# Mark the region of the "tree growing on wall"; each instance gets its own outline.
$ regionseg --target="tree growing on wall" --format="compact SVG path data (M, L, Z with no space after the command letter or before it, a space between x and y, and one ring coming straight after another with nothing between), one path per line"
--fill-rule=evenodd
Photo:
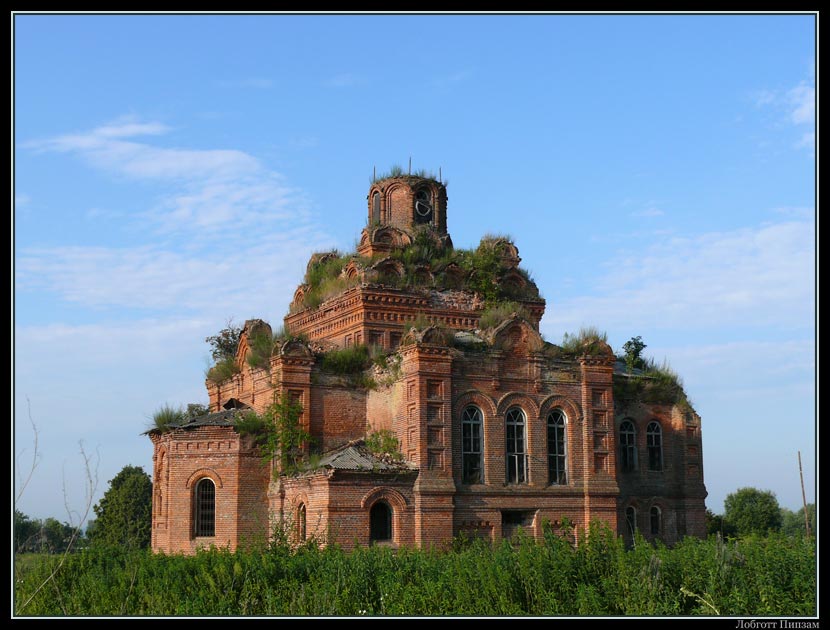
M98 504L93 508L97 518L94 529L90 534L90 542L94 545L118 546L124 548L137 549L146 548L150 545L152 510L152 479L141 467L127 465L110 482L110 486Z
M304 456L305 447L312 439L310 433L301 425L300 420L303 410L302 406L285 392L261 415L250 411L237 422L236 428L239 433L253 436L265 463L279 461L281 470L290 472L299 468Z
M636 367L641 369L644 367L645 363L641 356L643 351L647 346L642 340L641 336L633 337L623 345L624 358L628 372L632 372Z

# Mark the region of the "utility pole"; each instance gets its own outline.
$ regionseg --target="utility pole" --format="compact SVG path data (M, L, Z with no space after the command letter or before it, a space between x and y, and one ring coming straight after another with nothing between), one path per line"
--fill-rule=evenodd
M800 450L799 449L798 454L799 471L801 484L802 497L804 510L805 524L806 534L809 539L811 535L810 521L807 507L806 496L804 485L803 474Z

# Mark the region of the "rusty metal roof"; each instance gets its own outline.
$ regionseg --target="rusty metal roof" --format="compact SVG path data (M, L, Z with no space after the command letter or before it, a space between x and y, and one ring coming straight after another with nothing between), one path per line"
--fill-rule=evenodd
M336 470L376 472L383 472L416 470L414 466L406 462L378 456L369 451L362 440L357 440L324 455L318 464L318 468L330 468Z

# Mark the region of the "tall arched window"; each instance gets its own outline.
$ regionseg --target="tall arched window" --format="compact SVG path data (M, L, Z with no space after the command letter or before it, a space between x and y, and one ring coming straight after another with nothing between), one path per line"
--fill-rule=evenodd
M548 415L547 426L548 460L548 465L549 483L554 484L563 484L567 483L566 467L566 417L563 411L559 409L555 409Z
M637 469L637 461L636 434L634 425L631 421L627 420L620 425L619 434L620 456L620 464L622 472L631 472Z
M299 541L303 541L306 540L306 508L305 504L301 503L297 508L296 525L297 536Z
M381 220L381 198L380 193L376 191L373 195L372 200L372 220L374 224L379 224Z
M198 536L210 537L215 536L215 486L212 480L208 478L203 478L196 484L195 491L195 535Z
M370 541L390 541L392 538L392 508L384 501L378 501L372 507L370 511Z
M513 407L506 412L506 451L507 483L525 483L527 479L526 471L525 428L525 414L519 407Z
M469 484L483 483L482 458L482 412L476 406L467 406L462 413L462 483Z
M626 534L632 537L632 540L634 535L637 530L637 522L636 509L632 506L628 506L625 511L626 529L627 529Z
M662 446L662 432L660 423L653 421L648 424L646 433L647 441L648 463L648 469L652 471L660 471L663 469Z
M656 506L653 506L650 511L650 531L652 535L660 535L662 531L662 514L660 508Z

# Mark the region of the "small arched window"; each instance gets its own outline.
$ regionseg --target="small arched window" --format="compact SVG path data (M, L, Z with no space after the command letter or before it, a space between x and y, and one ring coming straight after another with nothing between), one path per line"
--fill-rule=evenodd
M648 467L649 471L660 471L663 469L662 446L662 432L660 423L653 421L648 424L646 434L647 439Z
M300 542L306 540L306 508L305 504L301 503L297 508L296 525L297 537Z
M370 511L370 541L375 542L390 541L392 538L392 508L384 501L378 501L372 507Z
M567 483L566 467L566 417L563 411L559 409L554 409L548 416L547 426L548 460L549 483L554 484L563 484Z
M199 537L210 537L215 536L215 486L212 480L208 478L203 478L196 484L195 491L195 535Z
M660 535L662 532L662 514L660 508L656 506L653 506L650 511L650 533L653 535Z
M375 224L379 224L381 221L381 198L380 193L376 191L372 197L372 222Z
M633 540L634 535L637 530L637 520L636 509L632 506L628 506L625 511L626 533L632 537Z
M527 466L526 462L527 458L525 447L525 414L519 407L513 407L506 412L506 451L507 483L525 483L527 479L526 470Z
M620 464L622 472L631 472L637 470L637 461L636 434L634 425L631 421L627 420L620 425L619 434L620 458Z
M479 484L484 482L483 476L482 457L483 453L482 442L482 412L476 406L467 406L462 412L462 483L469 484Z

